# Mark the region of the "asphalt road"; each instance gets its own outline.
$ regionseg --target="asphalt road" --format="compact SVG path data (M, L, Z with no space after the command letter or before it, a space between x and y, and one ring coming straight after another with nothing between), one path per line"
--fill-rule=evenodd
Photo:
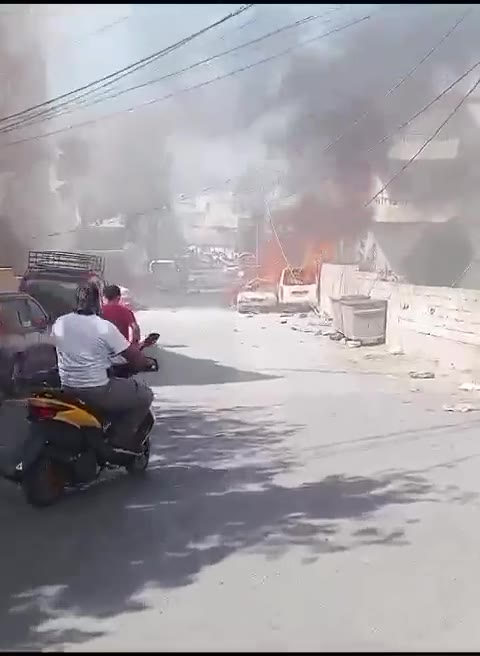
M107 476L87 491L70 495L55 507L40 511L29 508L16 486L0 482L0 592L0 649L114 650L479 650L480 630L477 613L480 548L480 425L476 414L446 414L441 408L445 400L432 381L424 381L422 391L412 394L410 381L346 369L336 346L323 338L294 331L277 316L246 317L221 309L162 310L140 313L144 331L159 330L162 342L162 371L148 376L155 390L158 421L150 472L143 481L120 474ZM3 408L1 418L2 463L21 439L21 406Z

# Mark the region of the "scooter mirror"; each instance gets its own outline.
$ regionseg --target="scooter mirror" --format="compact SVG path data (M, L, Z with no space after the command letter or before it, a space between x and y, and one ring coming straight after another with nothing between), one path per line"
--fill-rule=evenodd
M144 348L147 347L153 346L157 343L160 336L159 333L150 333L145 339L143 343Z

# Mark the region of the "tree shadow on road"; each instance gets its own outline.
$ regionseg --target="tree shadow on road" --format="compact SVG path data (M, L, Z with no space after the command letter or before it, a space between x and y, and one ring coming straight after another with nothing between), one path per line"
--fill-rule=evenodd
M84 491L74 493L58 505L40 512L27 507L19 491L12 487L2 489L0 560L2 564L0 615L0 649L7 650L58 648L67 643L81 644L90 638L109 634L108 621L124 613L144 611L149 604L141 594L152 588L166 589L191 585L202 571L240 550L264 553L266 557L278 557L290 548L306 548L304 563L364 544L404 544L406 539L404 526L385 533L375 524L374 512L386 506L436 498L426 478L395 473L377 478L332 475L320 480L289 487L279 484L278 475L293 474L297 463L284 440L298 432L299 426L279 426L269 414L269 409L239 407L211 412L182 407L161 416L164 424L156 441L149 475L140 481L120 473Z
M146 355L157 358L159 363L159 372L146 375L145 380L149 385L154 386L214 385L232 383L250 382L274 379L280 377L276 375L269 375L258 372L241 370L234 367L224 365L209 359L195 358L168 350L164 347L146 349Z

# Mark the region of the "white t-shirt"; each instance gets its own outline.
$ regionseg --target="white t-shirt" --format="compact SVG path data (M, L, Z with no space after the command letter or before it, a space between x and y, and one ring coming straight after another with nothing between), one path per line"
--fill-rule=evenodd
M107 370L111 363L111 358L126 350L131 345L113 324L96 315L81 315L74 313L69 313L58 318L51 329L57 352L59 374L62 386L77 388L86 388L103 386L108 383Z

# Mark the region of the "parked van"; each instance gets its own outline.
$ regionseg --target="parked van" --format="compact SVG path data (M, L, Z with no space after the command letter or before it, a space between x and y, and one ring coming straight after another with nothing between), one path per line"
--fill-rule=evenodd
M285 268L281 274L278 289L278 296L279 304L287 309L308 309L317 304L317 277L314 270L298 268Z

